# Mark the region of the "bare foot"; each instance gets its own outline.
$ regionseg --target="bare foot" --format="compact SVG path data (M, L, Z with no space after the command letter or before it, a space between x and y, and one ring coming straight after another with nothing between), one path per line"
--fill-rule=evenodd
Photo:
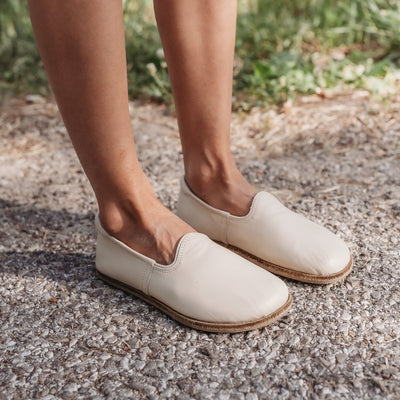
M221 210L226 211L235 216L243 216L248 213L254 197L258 191L257 189L248 182L238 170L235 170L229 178L220 178L207 179L203 177L201 180L197 179L198 180L193 179L189 181L185 178L186 182L193 192L197 196L211 206Z
M195 230L166 208L157 200L153 198L146 204L145 212L141 213L137 210L133 213L115 206L111 206L104 212L99 214L100 221L104 229L112 236L123 242L131 248L140 253L155 260L158 264L168 265L174 260L177 246L183 235L190 232L195 232Z

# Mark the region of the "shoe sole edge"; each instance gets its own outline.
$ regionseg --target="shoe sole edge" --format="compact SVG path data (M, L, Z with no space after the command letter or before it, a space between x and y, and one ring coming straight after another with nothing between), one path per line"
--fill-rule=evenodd
M283 316L291 307L293 300L292 295L289 293L286 303L272 313L256 320L252 321L237 323L217 323L198 320L188 317L178 312L155 298L144 293L126 284L108 276L96 270L97 277L108 284L135 296L157 308L176 321L188 327L203 331L217 333L237 333L265 327Z
M344 269L334 274L326 275L314 275L299 271L295 271L275 264L262 259L235 246L226 244L217 240L216 243L225 247L270 272L290 279L306 283L319 284L331 284L343 280L352 271L353 265L353 259L350 255L350 260Z

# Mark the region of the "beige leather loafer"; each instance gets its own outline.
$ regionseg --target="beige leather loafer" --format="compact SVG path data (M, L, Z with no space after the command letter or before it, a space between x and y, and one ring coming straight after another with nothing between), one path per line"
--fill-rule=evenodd
M226 246L232 250L262 267L276 274L303 282L324 284L337 281L349 274L352 268L352 258L346 244L338 237L323 227L288 209L273 195L264 191L258 192L254 198L249 213L245 216L234 216L229 213L210 206L195 195L182 177L177 215L198 231L206 234L212 239Z
M211 332L238 332L263 327L283 315L291 305L292 299L285 284L282 280L212 241L205 235L199 232L186 234L179 240L174 261L168 265L162 265L130 248L122 242L108 234L101 225L97 214L95 221L97 231L96 266L98 276L110 284L137 296L158 308L174 319L190 327Z

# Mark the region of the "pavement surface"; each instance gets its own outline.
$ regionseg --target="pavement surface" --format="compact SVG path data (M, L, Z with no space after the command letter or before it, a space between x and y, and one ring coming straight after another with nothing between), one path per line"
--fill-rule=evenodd
M264 329L238 334L208 334L181 326L150 305L105 284L95 277L94 255L95 245L94 217L96 210L94 194L80 165L53 101L34 96L11 99L0 116L0 399L146 399L169 398L190 399L400 399L400 99L379 104L363 91L330 98L306 97L277 110L254 109L251 114L232 116L232 148L240 168L246 177L258 187L272 191L282 198L288 207L331 229L349 244L355 260L354 271L344 282L323 287L286 280L294 298L294 306L284 318ZM176 122L165 107L135 103L131 104L132 126L141 163L162 203L175 210L182 169L182 156Z

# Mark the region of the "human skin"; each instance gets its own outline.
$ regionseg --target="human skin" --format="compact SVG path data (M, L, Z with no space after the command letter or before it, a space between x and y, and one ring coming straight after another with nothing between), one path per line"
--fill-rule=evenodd
M140 166L136 153L129 115L122 0L81 1L28 0L32 24L40 53L57 103L72 143L93 189L98 203L100 221L105 230L135 250L164 265L173 261L177 244L183 235L194 230L160 203ZM245 180L235 164L230 149L230 126L233 59L236 22L236 0L154 0L157 21L170 75L182 144L186 180L191 189L208 204L236 215L245 215L257 190Z

